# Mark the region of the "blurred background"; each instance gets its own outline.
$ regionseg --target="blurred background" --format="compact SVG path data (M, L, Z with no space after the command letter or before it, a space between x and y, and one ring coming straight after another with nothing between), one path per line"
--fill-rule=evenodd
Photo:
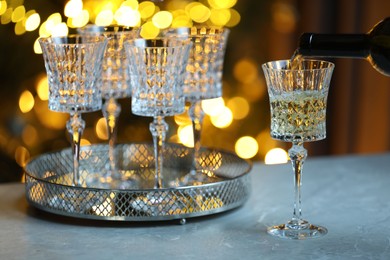
M367 33L372 26L389 15L390 1L384 0L181 0L150 1L124 0L28 0L1 0L0 5L0 163L0 182L22 181L22 168L30 158L40 154L70 147L65 125L68 115L49 111L47 106L48 88L41 51L37 42L37 38L53 35L65 35L88 23L94 23L99 25L122 24L130 26L142 26L143 35L154 35L162 28L203 24L229 27L231 31L226 52L224 68L223 97L203 103L206 114L202 141L203 145L234 151L242 158L269 163L284 163L287 159L286 151L290 145L270 139L269 133L269 109L267 93L261 66L265 61L290 58L296 48L299 35L304 32L333 33ZM378 73L364 60L334 59L336 66L332 79L327 113L327 140L307 144L310 156L337 155L356 153L379 153L388 151L390 147L390 79ZM122 111L119 123L118 142L151 141L148 125L151 119L131 115L130 99L120 100ZM100 111L83 115L87 125L83 136L82 145L107 142L106 126ZM189 117L185 114L167 119L170 126L168 140L191 146L191 130Z

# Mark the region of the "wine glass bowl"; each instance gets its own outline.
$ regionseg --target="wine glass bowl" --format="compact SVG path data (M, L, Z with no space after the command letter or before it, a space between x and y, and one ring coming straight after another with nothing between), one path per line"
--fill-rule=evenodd
M278 237L294 239L303 239L322 236L327 233L327 229L321 226L312 225L307 221L302 218L301 201L301 180L302 168L307 155L307 151L303 146L304 142L317 141L326 138L326 109L327 99L332 73L334 68L334 64L326 61L298 59L294 61L286 60L274 61L266 63L262 65L266 80L269 97L271 114L271 137L278 140L292 143L292 147L288 151L291 161L294 173L295 195L293 215L292 219L286 223L268 228L268 233Z
M132 71L131 76L133 86L132 95L132 113L141 116L153 117L153 121L150 125L150 130L152 134L155 148L155 184L154 188L160 188L164 187L162 169L163 171L163 154L165 138L168 126L164 119L165 117L183 113L185 108L185 101L182 88L191 42L187 40L172 38L158 38L154 39L137 39L126 42L125 46L128 54L130 66Z
M39 42L42 49L45 66L48 78L49 90L49 109L53 111L70 113L70 118L67 124L67 129L71 137L74 157L74 175L73 184L79 186L83 184L78 171L79 161L79 153L81 136L85 127L85 123L80 114L86 112L90 112L100 110L102 105L101 82L102 63L104 51L108 40L103 36L91 36L67 35L69 36L40 38Z

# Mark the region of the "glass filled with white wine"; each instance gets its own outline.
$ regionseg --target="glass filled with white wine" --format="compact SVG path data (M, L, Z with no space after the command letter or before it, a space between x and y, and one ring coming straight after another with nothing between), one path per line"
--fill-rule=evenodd
M291 161L294 173L295 195L293 215L291 220L284 224L273 226L268 228L268 233L272 235L284 238L297 239L303 239L325 235L327 233L327 229L321 226L312 225L307 221L302 218L301 205L301 180L302 168L307 155L307 150L303 147L304 142L321 140L326 138L326 108L328 92L332 74L334 68L334 64L326 61L301 59L289 60L272 61L262 65L266 80L270 102L271 116L271 137L278 140L292 143L292 147L288 151Z

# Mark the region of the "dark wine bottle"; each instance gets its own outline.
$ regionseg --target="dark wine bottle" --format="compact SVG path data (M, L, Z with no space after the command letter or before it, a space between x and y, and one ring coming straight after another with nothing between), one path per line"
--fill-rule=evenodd
M299 46L296 52L296 55L315 57L327 57L362 58L368 60L376 70L385 75L390 76L390 16L377 24L366 34L328 34L306 33L302 34L299 40Z

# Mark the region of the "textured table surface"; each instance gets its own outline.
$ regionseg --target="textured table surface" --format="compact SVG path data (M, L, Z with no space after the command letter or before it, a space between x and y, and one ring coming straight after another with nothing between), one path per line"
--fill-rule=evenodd
M207 217L188 219L186 225L179 225L177 221L144 223L110 222L83 220L59 216L37 210L29 206L25 200L23 184L0 184L0 259L241 259L318 259L390 259L390 153L381 155L328 157L309 157L305 165L302 190L303 216L314 224L320 224L328 228L328 234L321 238L302 241L285 240L271 237L266 232L267 226L283 223L291 217L293 197L293 181L290 164L268 166L256 163L251 174L253 184L250 198L244 206L228 212Z

